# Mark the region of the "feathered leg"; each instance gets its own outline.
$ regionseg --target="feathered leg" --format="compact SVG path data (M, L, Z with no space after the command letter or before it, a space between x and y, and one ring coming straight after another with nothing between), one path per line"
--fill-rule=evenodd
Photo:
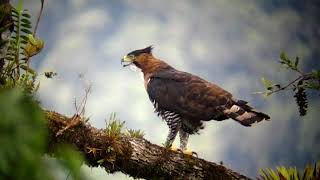
M181 150L184 154L192 156L193 155L197 156L197 153L189 150L187 150L187 146L189 135L189 133L185 132L182 128L179 130L180 142L180 148Z
M187 146L189 135L187 132L183 131L182 127L179 131L180 141L180 148L183 152L184 151L188 148L186 148Z
M177 121L170 120L172 121L167 121L167 125L169 126L169 132L165 143L165 147L169 148L170 147L172 146L172 142L173 143L176 136L181 126L181 125L180 121L176 120Z

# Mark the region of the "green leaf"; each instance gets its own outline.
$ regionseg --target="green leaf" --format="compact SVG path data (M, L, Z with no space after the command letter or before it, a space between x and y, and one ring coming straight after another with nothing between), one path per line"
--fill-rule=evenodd
M27 13L23 13L22 16L28 18L32 17Z
M9 51L9 53L8 51L6 55L10 55L8 56L12 55L10 56L15 56L15 52L13 52Z
M101 165L105 160L103 159L101 159L96 162Z
M36 72L34 70L29 67L25 65L20 65L21 68L26 71L34 75L36 75Z
M31 29L32 28L31 24L27 24L23 23L20 25L25 28Z
M16 38L18 38L14 35L12 37L11 35L11 39L13 40L14 43Z
M84 159L81 154L69 145L65 144L61 145L57 148L56 153L58 157L60 164L70 171L71 174L74 179L83 179L81 173L80 168L82 164L84 161Z
M13 13L13 10L11 16L16 19L19 17L16 13Z
M271 87L272 89L273 84L270 80L266 79L263 77L262 76L261 81L262 83L266 89L270 88Z
M37 38L35 38L32 34L28 34L28 40L31 44L36 45L37 43Z
M20 13L19 13L17 9L14 8L13 7L11 12L13 12L11 13L17 16L19 16Z
M280 57L280 59L284 62L288 62L289 60L289 59L286 53L285 52L281 52Z
M128 129L127 129L125 133L127 136L135 138L143 138L144 134L144 132L143 131L139 129L140 130Z
M14 24L17 25L19 23L18 18L17 19L13 19Z
M32 32L28 29L22 28L21 31L27 34L32 34Z
M28 37L24 35L20 35L20 36L23 40L28 41Z
M9 56L7 56L5 59L9 61L12 61L16 58Z
M25 44L29 43L27 42L29 41L21 40L20 43Z
M24 0L19 0L17 5L16 8L18 12L23 12L23 6Z
M320 90L320 83L312 82L314 81L310 81L308 82L303 86L310 89L319 90Z
M25 57L20 60L24 61L27 61L29 59Z
M31 24L30 20L27 18L23 18L22 17L21 22L28 24Z
M1 140L0 159L1 157L0 166L0 174L1 179L27 179L33 179L37 180L50 178L48 172L45 167L45 164L42 157L45 151L47 139L46 140L47 134L45 120L42 111L36 102L34 102L31 97L27 95L20 89L0 89L0 109L1 119L0 124ZM4 177L11 177L9 178L2 178Z

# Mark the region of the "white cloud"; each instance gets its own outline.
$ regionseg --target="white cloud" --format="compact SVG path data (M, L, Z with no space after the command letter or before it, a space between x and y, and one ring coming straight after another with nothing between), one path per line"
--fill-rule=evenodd
M75 10L78 9L82 8L86 5L88 5L89 1L87 0L71 0L70 2L72 6Z
M308 46L300 42L293 34L298 30L302 18L291 9L283 9L270 13L265 12L255 1L228 2L221 0L216 1L203 1L195 3L188 1L145 1L138 3L131 1L124 1L125 8L116 13L107 12L95 2L90 2L100 8L85 8L82 1L78 3L74 2L74 6L82 10L75 10L52 27L55 40L51 42L52 46L48 51L44 60L41 65L40 71L51 70L58 71L59 76L55 79L42 82L40 90L40 96L45 105L66 113L73 112L73 98L82 96L84 89L76 74L85 73L87 79L93 83L93 88L87 104L87 114L91 117L90 122L95 126L102 129L105 125L104 121L111 112L116 112L129 128L145 130L146 136L152 143L161 145L165 140L168 129L163 121L153 113L153 109L139 75L120 66L120 58L125 54L133 50L154 44L154 55L179 69L195 73L217 83L231 92L238 98L253 101L252 105L262 104L261 98L252 95L260 86L258 77L263 76L275 78L280 74L275 64L278 53L282 48L305 56L309 56ZM196 151L200 156L212 161L226 161L238 170L252 175L255 168L261 166L271 166L270 158L273 148L281 146L287 135L291 133L289 128L296 110L291 101L280 98L268 98L261 110L268 112L272 118L272 122L263 122L251 128L245 128L233 121L219 122L207 122L206 127L199 136L191 136L189 144L190 148ZM242 165L235 164L229 159L230 151L240 156L243 154L250 157L248 162L241 161ZM304 124L301 133L305 133L311 124ZM301 149L311 146L307 143L301 145ZM279 80L286 80L291 75L286 75ZM311 133L310 137L316 136ZM122 17L118 18L121 13Z
M128 17L128 21L124 21L123 23L117 24L118 30L111 36L107 36L107 38L104 42L101 48L102 48L107 57L113 56L117 56L119 58L133 48L139 47L143 48L159 41L157 35L160 34L160 30L158 27L159 23L157 19L152 17L146 17L139 13L135 14L130 14L129 12ZM143 21L140 20L143 19Z

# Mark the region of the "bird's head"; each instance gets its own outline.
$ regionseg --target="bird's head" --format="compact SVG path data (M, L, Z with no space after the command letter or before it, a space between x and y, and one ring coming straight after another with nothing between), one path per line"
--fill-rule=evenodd
M151 54L152 56L152 51L153 47L151 46L146 47L146 48L133 51L124 56L121 60L121 65L122 63L124 68L125 67L132 64L136 65L139 68L145 64L146 64L150 56Z

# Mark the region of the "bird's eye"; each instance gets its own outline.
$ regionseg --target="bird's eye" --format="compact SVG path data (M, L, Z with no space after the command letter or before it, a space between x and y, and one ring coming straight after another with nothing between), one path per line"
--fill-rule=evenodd
M133 55L129 55L130 60L131 59L135 59L135 56Z

